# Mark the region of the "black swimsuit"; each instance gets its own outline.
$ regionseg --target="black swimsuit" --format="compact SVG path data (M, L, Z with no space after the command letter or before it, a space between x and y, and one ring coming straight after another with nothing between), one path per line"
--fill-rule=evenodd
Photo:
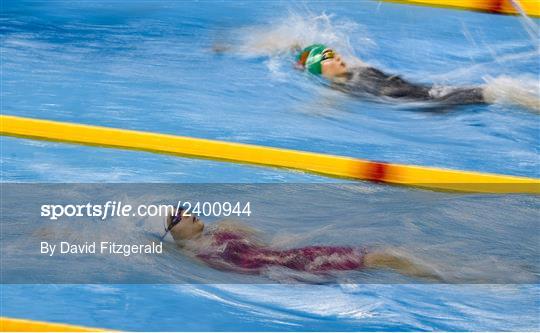
M469 88L455 88L445 87L438 89L433 87L410 83L398 76L389 75L377 69L370 67L359 67L353 69L348 75L346 83L335 83L333 87L350 94L363 96L368 95L401 99L406 99L412 101L431 101L446 105L459 105L485 103L481 87Z

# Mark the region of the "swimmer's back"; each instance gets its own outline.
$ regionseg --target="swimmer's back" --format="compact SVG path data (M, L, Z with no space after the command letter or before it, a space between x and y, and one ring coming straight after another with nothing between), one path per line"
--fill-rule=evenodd
M335 84L339 90L356 95L365 95L367 94L379 97L385 97L415 101L430 101L446 105L455 105L485 103L483 95L483 89L478 87L470 88L459 88L445 87L438 89L425 85L412 83L403 79L399 76L386 74L382 71L372 67L359 67L351 69L346 82Z
M365 251L351 247L329 246L313 246L283 250L274 249L251 242L244 234L231 231L221 231L217 230L212 233L213 241L212 246L196 256L213 266L218 267L226 267L239 270L257 272L266 267L273 266L280 266L296 270L316 273L334 270L355 270L363 267Z

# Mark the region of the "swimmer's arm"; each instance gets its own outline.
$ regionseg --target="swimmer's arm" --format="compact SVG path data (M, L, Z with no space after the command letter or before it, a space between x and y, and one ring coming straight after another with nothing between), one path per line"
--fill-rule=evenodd
M232 44L222 43L217 42L212 45L212 51L216 53L225 53L234 50L234 46ZM295 54L301 51L302 49L300 45L300 44L295 43L297 44L292 44L290 47L290 52L294 54Z
M395 270L401 274L413 277L421 277L439 282L443 282L442 277L435 272L424 267L416 263L409 259L389 253L381 252L374 252L372 253L367 253L364 258L364 264L366 268L389 268Z

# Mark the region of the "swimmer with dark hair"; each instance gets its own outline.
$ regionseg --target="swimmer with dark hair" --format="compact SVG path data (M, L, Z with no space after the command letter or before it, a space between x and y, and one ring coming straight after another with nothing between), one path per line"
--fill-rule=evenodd
M328 273L334 271L346 271L376 268L392 269L407 276L420 277L437 281L441 280L439 276L406 258L385 252L373 252L363 248L340 246L311 246L288 249L276 249L261 243L249 229L234 224L220 223L210 230L205 230L205 225L197 216L186 214L184 210L180 210L168 216L165 236L169 231L175 242L211 267L243 273L258 274L265 268L274 267L284 267L292 270L318 274Z
M409 101L413 102L422 101L436 102L441 105L453 105L482 104L489 103L485 90L481 87L464 88L460 87L440 87L416 84L403 79L399 76L385 73L375 68L366 65L349 68L338 53L322 44L314 44L301 50L297 57L297 67L316 75L320 75L331 82L334 88L353 95L363 96L382 97L403 101Z

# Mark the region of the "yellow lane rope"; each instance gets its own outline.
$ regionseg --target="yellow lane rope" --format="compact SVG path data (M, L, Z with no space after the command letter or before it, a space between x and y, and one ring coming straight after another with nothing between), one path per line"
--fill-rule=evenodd
M439 7L462 9L487 12L501 14L517 14L517 12L510 0L384 0L384 1L408 4ZM528 16L535 17L540 17L540 0L519 0L519 2L524 11Z
M94 328L65 324L54 323L37 321L22 319L9 318L5 317L0 317L0 332L103 332L103 329Z
M540 194L540 179L426 167L378 162L348 157L237 143L155 133L87 125L2 115L0 115L0 135L80 144L95 146L120 148L154 152L166 154L285 168L305 171L335 177L383 182L395 184L442 190L493 193L525 193Z

